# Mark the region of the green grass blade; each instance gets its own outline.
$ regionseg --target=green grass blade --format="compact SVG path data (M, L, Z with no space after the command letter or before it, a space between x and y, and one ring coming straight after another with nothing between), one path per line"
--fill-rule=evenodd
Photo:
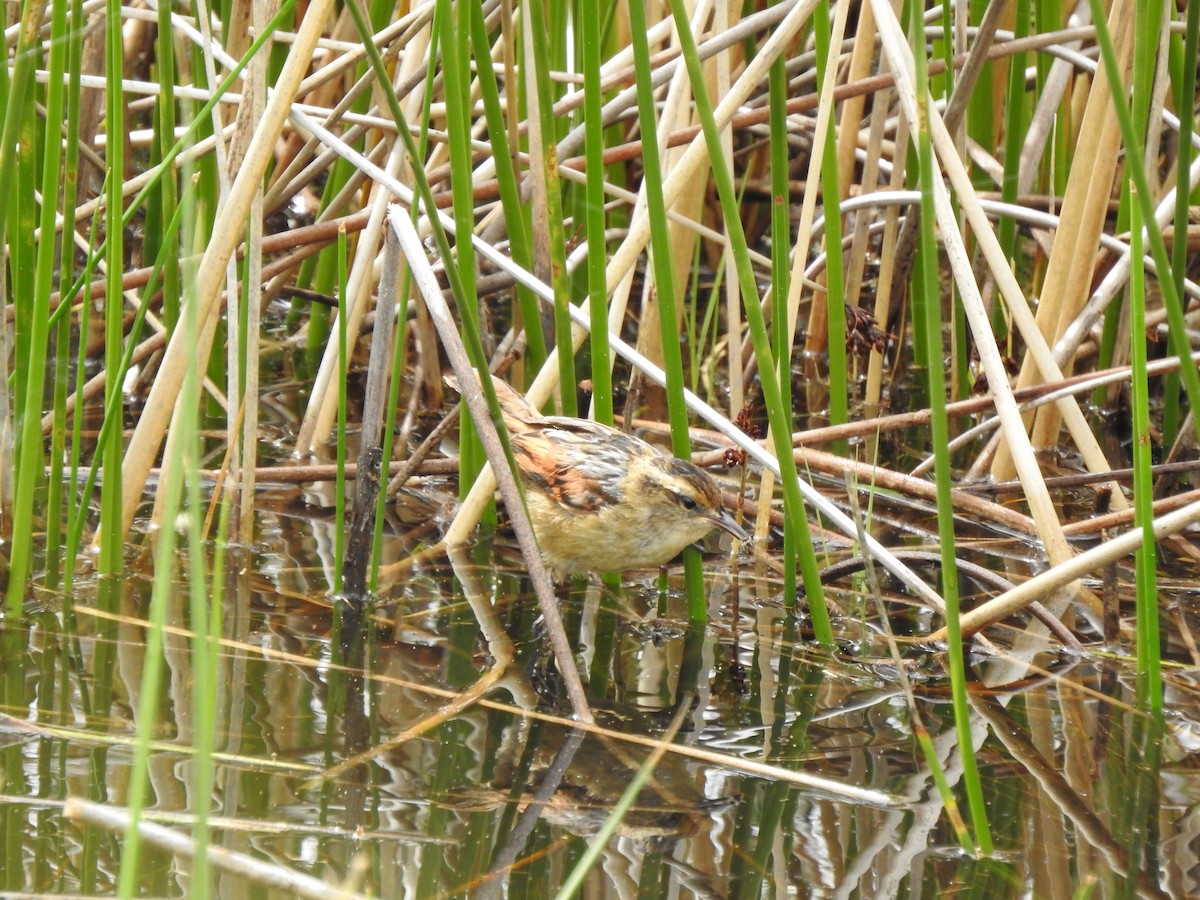
M684 382L681 348L675 331L677 294L670 236L663 192L662 171L656 139L657 125L651 81L649 48L646 37L645 7L642 0L632 0L629 5L631 33L638 98L639 123L642 135L643 188L651 230L651 261L659 311L663 357L673 453L680 458L690 459L691 443L683 394ZM692 547L684 552L689 614L691 622L704 622L707 618L707 604L703 584L702 560ZM690 27L686 20L681 27Z
M841 194L840 190L834 116L829 116L824 135L817 135L814 139L824 141L820 178L824 209L826 269L825 274L828 340L829 416L831 424L842 424L848 421L848 378L846 346L845 283L842 250L842 225L839 204ZM816 47L818 94L826 78L836 78L837 72L827 72L831 29L828 4L818 4L814 11L814 26ZM846 442L837 441L830 447L834 453L845 454Z
M929 95L925 55L919 51L915 55L916 85L921 128L916 136L919 162L921 201L919 268L915 270L916 281L913 300L914 328L924 334L928 357L924 360L927 374L938 505L938 531L942 562L942 595L945 601L948 656L955 724L963 770L963 782L975 831L975 842L980 852L989 856L993 847L976 759L967 696L964 650L959 613L959 599L954 526L954 508L951 492L953 475L949 455L949 424L946 409L946 385L942 359L942 326L940 280L938 274L939 249L935 233L934 180L943 177L934 165L932 143L928 127ZM924 34L919 8L914 8L910 26L912 35Z
M474 229L474 206L470 116L469 40L470 30L465 6L445 0L438 0L437 14L443 26L440 33L441 69L444 80L454 222L456 233L455 249L457 268L460 274L463 293L455 296L459 316L465 323L468 319L475 332L479 330L478 298L475 289L475 251L470 239ZM484 451L469 417L463 417L460 427L460 496L464 497L486 461ZM431 68L435 61L431 56Z
M760 373L763 396L775 444L774 450L780 466L785 516L794 521L791 533L799 535L798 552L806 595L817 640L824 644L833 644L833 635L808 524L806 508L799 486L799 478L791 446L791 412L783 406L776 365L759 299L732 177L720 148L720 140L686 12L680 0L670 0L678 30L698 113L709 152L726 227L733 247L738 279Z
M593 325L589 330L592 362L591 375L593 387L592 409L594 418L598 421L611 424L613 420L612 384L607 321L606 262L604 191L605 169L603 163L604 135L601 112L603 100L600 79L603 36L599 4L586 0L579 5L585 102L584 107L586 172L588 176L585 192L588 257L587 274L590 319Z
M336 454L337 471L335 501L335 561L333 591L335 595L343 591L343 570L345 555L345 525L347 422L347 384L349 367L348 358L348 319L349 315L347 241L345 229L339 227L336 245L337 270L339 279L337 320L338 332L338 396Z
M540 122L541 158L531 160L531 165L541 167L545 186L545 220L548 242L550 281L554 296L555 345L557 349L563 415L577 415L575 364L569 308L571 297L570 280L566 272L565 234L562 195L556 148L557 140L556 117L553 110L555 91L550 78L551 58L550 36L543 5L537 2L524 5L523 10L528 17L528 28L522 30L532 35L532 44L525 46L525 64L532 63L536 85L536 108L528 111L531 118L536 116Z
M472 3L471 8L472 49L495 166L496 176L512 258L523 269L532 270L533 254L515 170L513 149L509 143L505 117L495 73L491 67L491 54L481 5ZM527 363L533 371L540 370L547 356L538 300L527 287L519 284L516 290L527 341Z

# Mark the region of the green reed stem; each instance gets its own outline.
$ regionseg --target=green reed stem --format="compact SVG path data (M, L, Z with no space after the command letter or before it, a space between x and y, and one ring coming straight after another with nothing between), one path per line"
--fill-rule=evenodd
M1143 217L1135 196L1137 189L1130 187L1130 252L1135 264L1130 267L1129 301L1130 305L1131 375L1135 523L1143 529L1143 540L1135 554L1137 690L1138 703L1157 717L1162 717L1163 705L1157 585L1157 549L1151 526L1153 519L1153 440L1150 418L1146 339L1146 272L1141 262L1144 251L1142 237ZM1148 2L1137 6L1134 36L1134 55L1132 95L1132 121L1139 134L1145 134L1149 123L1155 64L1164 9L1162 3ZM1181 285L1182 272L1177 276L1162 274L1159 279L1171 278L1173 287ZM1190 144L1190 135L1181 131L1181 144ZM1180 185L1180 194L1186 194L1187 175Z
M54 424L51 438L49 483L50 491L47 504L47 586L52 588L58 585L63 566L60 552L71 520L75 496L73 476L71 490L64 492L63 469L67 463L66 436L66 404L70 386L71 334L70 316L62 315L57 322L56 350L58 363L54 401ZM80 29L68 28L67 33L57 38L67 43L67 73L65 147L62 194L63 225L58 278L60 284L69 282L75 270L74 240L76 223L75 210L79 177L78 144L81 97L81 67L83 35ZM82 0L71 0L69 22L78 22L82 14ZM73 623L67 614L66 630L74 634ZM81 325L79 334L88 333ZM64 578L64 583L71 578L69 572ZM77 443L71 450L75 457Z
M130 898L139 895L142 875L139 823L149 797L149 764L152 740L158 731L164 666L164 624L177 594L179 532L174 525L182 509L186 488L190 494L186 529L191 542L202 530L198 523L203 514L197 490L186 485L184 480L197 481L198 455L198 406L181 410L178 436L166 445L174 459L166 467L158 488L162 496L163 521L172 524L155 532L153 539L154 575L145 640L146 645L138 701L137 729L127 797L130 819L124 838L117 885L119 897ZM201 375L193 358L186 367L182 390L191 396ZM195 297L182 305L183 327L197 330ZM195 218L188 190L178 211L189 230ZM197 615L197 586L203 598L203 577L189 585L192 616ZM191 566L202 565L203 547L190 546ZM104 426L116 419L111 406L106 407ZM196 624L197 634L207 634L202 622ZM198 795L205 800L198 805L207 807L208 792ZM193 666L199 656L193 643ZM199 238L193 234L187 244L192 244ZM211 748L211 740L198 746ZM112 366L110 373L119 371L119 366ZM164 240L163 251L172 242ZM119 439L108 442L120 446Z
M441 71L444 80L453 208L456 233L455 250L458 270L467 276L462 282L463 293L459 299L459 316L465 323L468 319L477 332L479 327L478 297L475 288L475 254L471 239L474 227L474 205L472 171L469 47L470 30L465 6L445 0L437 0L437 14L443 26L439 43L441 54ZM460 496L464 497L487 459L469 416L460 423ZM433 47L429 67L434 68Z
M124 224L122 214L122 191L124 176L124 103L121 80L123 69L123 38L120 0L106 0L105 32L106 48L106 164L107 176L105 214L106 239L105 344L105 367L108 372L118 371L121 362L124 336L122 278L124 267ZM103 451L103 477L101 485L100 529L103 536L99 552L99 570L102 575L117 576L122 570L122 480L123 442L120 438L123 415L122 383L112 378L106 384L106 419L111 416L117 423L115 439L110 439Z
M1191 195L1190 186L1190 170L1194 154L1194 146L1189 137L1193 132L1195 121L1194 100L1196 92L1196 67L1194 63L1200 50L1197 37L1200 32L1200 4L1189 3L1187 8L1186 27L1182 52L1179 65L1172 70L1177 74L1176 110L1180 119L1176 167L1176 207L1173 233L1172 262L1176 292L1182 298L1189 242L1182 236L1187 234ZM1178 373L1170 371L1163 380L1162 441L1164 445L1173 445L1177 436L1179 416Z
M723 253L717 263L713 278L713 282L704 305L703 319L697 328L696 343L699 357L713 356L717 349L717 344L720 339L718 320L723 297L721 288L726 272L726 258ZM703 370L697 368L690 373L692 377L691 389L698 394Z
M33 115L24 116L18 140L19 144L16 165L22 189L17 191L6 214L9 221L8 236L8 272L7 289L13 300L14 313L12 390L15 401L15 415L19 420L22 414L31 362L35 299L34 295L37 260L34 233L38 218L33 186L38 180L38 166L35 157L36 123ZM19 469L22 448L19 442L15 448L15 462ZM39 395L37 409L42 409ZM6 471L6 481L12 478Z
M978 74L969 97L964 117L967 137L983 146L994 147L998 136L997 117L1000 112L996 106L995 80L996 69L988 64ZM988 0L969 0L967 7L968 25L977 26L982 21L988 5ZM976 168L975 183L986 189L990 189L993 183L989 177ZM955 4L945 3L946 12L950 14ZM1028 13L1028 4L1019 4L1027 7L1023 12ZM945 21L952 24L951 20L946 17ZM1018 16L1021 11L1015 11Z
M1163 702L1159 640L1157 578L1157 549L1152 527L1153 517L1153 442L1150 419L1148 382L1145 375L1147 358L1146 339L1145 271L1141 265L1134 265L1130 271L1130 359L1133 376L1131 380L1135 524L1143 530L1143 539L1135 554L1136 592L1136 618L1137 696L1142 707L1161 715ZM1143 249L1140 231L1142 225L1140 211L1135 203L1131 208L1130 246L1136 260Z
M691 443L683 392L684 382L681 351L677 331L677 292L670 235L662 187L662 174L657 141L657 120L655 112L643 0L629 2L630 36L633 52L638 101L639 124L642 136L643 187L650 224L651 260L658 304L663 358L673 454L683 459L690 459ZM704 594L702 561L695 549L689 548L684 553L689 615L693 624L707 621L707 602ZM691 28L685 17L681 28Z
M671 9L677 25L683 57L687 66L696 106L708 149L729 238L732 244L746 320L749 326L760 373L761 387L780 468L780 482L784 495L785 520L792 520L792 528L785 528L785 542L790 534L800 535L797 550L816 639L827 646L833 643L832 629L811 537L791 444L791 411L783 405L779 379L752 268L732 177L723 154L710 100L686 12L680 0L671 0Z
M779 366L778 373L781 401L785 409L793 409L792 392L791 350L793 338L789 331L789 315L785 306L790 288L791 253L792 249L788 133L786 104L788 97L786 61L781 55L771 66L769 80L771 205L771 267L772 329ZM796 597L797 583L797 549L802 539L791 516L784 520L785 537L783 545L783 591L786 598Z
M957 71L952 65L955 47L954 40L954 3L950 0L940 0L941 12L939 19L942 29L941 39L933 42L934 55L939 52L944 67L942 74L931 80L930 89L942 100L949 100L953 93ZM913 46L923 46L920 42ZM910 9L915 4L909 4Z
M69 619L72 611L71 598L78 552L86 519L90 489L80 493L73 489L68 494L66 541L63 590L66 598L66 611ZM82 340L78 342L75 364L76 381L75 386L76 409L72 419L69 483L73 486L77 485L82 456L82 429L83 417L81 407L87 369L87 342ZM97 234L101 218L97 216L92 219L88 252L83 269L84 277L89 277L97 262ZM92 304L88 302L81 305L79 332L82 336L90 333ZM93 459L91 482L93 486L97 460ZM64 316L63 321L69 321L69 317ZM65 298L60 305L67 305Z
M507 125L496 76L491 64L492 58L481 4L471 3L470 7L472 50L495 167L496 177L512 259L526 271L533 271L533 253L515 170L516 157L508 140ZM528 287L517 285L516 292L527 342L526 359L531 370L539 370L548 358L538 299Z
M8 92L3 124L0 134L0 245L4 245L7 235L11 191L20 183L16 170L19 131L32 116L34 107L32 102L33 80L39 56L38 35L48 0L34 0L26 5L21 19L11 77L7 85Z
M43 479L45 462L41 429L41 416L49 343L50 301L54 286L56 241L43 238L36 247L36 269L28 318L28 346L24 401L20 407L18 450L7 606L10 613L20 616L27 579L31 570L35 491ZM43 144L40 227L43 235L54 234L62 153L60 134L64 103L63 76L68 48L65 40L67 4L59 2L53 6L46 97L46 132ZM60 352L59 363L62 379L56 379L56 395L65 378L65 358ZM33 154L33 146L28 146L21 154ZM67 246L65 254L73 254L73 247Z
M570 280L567 276L561 183L558 170L556 117L553 110L555 91L550 78L550 53L548 29L542 4L534 2L524 6L523 10L530 18L533 45L525 47L525 63L534 65L537 110L529 110L529 115L539 117L542 139L543 157L530 162L543 168L547 209L545 215L548 228L550 277L554 300L555 342L557 349L563 414L569 416L577 415L576 382L571 323L569 313L571 294Z
M216 675L215 656L218 652L220 632L219 596L210 594L207 583L205 562L207 550L204 529L205 509L199 473L198 405L181 416L181 460L187 507L188 567L188 591L191 633L192 703L192 760L191 785L193 794L198 800L193 809L194 817L190 832L196 847L198 864L190 870L189 897L203 899L211 894L211 867L206 850L211 838L208 798L212 796L214 777L213 753L216 739ZM223 492L222 519L228 520L229 492Z
M382 458L381 487L376 498L376 512L373 533L369 589L372 594L379 591L379 575L382 553L385 514L389 493L386 487L389 481L388 463L393 457L393 448L396 432L395 426L398 409L400 390L404 378L407 341L407 319L411 282L411 271L405 266L397 297L397 315L393 338L392 365L384 427L382 434Z
M829 377L829 415L831 424L842 424L848 421L848 381L846 347L845 284L842 250L842 227L840 211L840 191L835 129L835 117L830 115L824 135L815 138L824 142L821 172L821 186L825 218L827 345ZM821 3L816 6L813 17L816 48L818 94L826 78L835 78L837 72L826 72L831 36L831 28L828 4ZM847 448L845 441L834 441L831 452L844 454Z
M1161 667L1157 572L1158 552L1153 533L1153 435L1151 424L1146 341L1146 272L1141 262L1144 253L1142 230L1147 223L1151 234L1160 234L1156 224L1144 211L1155 199L1139 197L1144 185L1128 188L1131 267L1129 284L1133 486L1134 521L1144 536L1135 552L1136 699L1140 709L1150 713L1133 721L1129 771L1133 774L1129 795L1130 822L1145 822L1152 819L1159 802L1162 729L1164 725L1164 692ZM1163 16L1169 14L1162 2L1137 3L1135 14L1131 113L1128 119L1135 136L1145 135L1150 121L1152 89ZM1131 826L1127 839L1129 896L1146 859L1145 829ZM1166 295L1166 281L1180 298L1183 270L1158 271L1161 290ZM1142 182L1148 181L1140 160L1134 161L1134 153L1127 153L1126 171L1137 165ZM1180 155L1191 142L1191 132L1180 128ZM1185 168L1177 186L1179 195L1187 196L1188 174ZM1181 359L1181 368L1195 373L1195 367ZM1176 251L1184 235L1176 230ZM1187 65L1194 78L1195 56ZM1127 151L1134 148L1126 132ZM1124 113L1124 99L1115 104ZM1187 346L1185 339L1175 345Z
M55 338L55 351L52 404L53 420L50 437L50 452L48 472L48 489L46 507L46 562L45 585L48 590L58 589L62 573L62 553L67 519L64 509L64 500L67 493L64 489L64 473L67 425L66 408L70 385L70 363L71 321L64 317L59 320Z
M348 352L348 281L347 238L345 228L339 228L337 233L336 252L338 279L338 310L337 315L339 356L338 369L338 402L336 456L337 472L335 502L335 562L333 588L334 594L341 594L343 587L343 570L345 555L345 507L347 406Z
M146 255L156 257L162 238L150 228L150 215L153 210L161 227L172 220L179 201L178 183L169 166L163 165L175 142L175 130L178 118L175 97L175 81L177 72L171 15L172 3L159 3L158 8L158 30L155 40L155 68L158 74L159 99L156 105L156 129L153 163L161 167L155 190L157 202L147 208ZM165 324L173 330L179 318L183 290L178 255L173 253L166 256L163 275L162 312Z
M16 68L8 92L0 158L0 247L9 234L7 262L14 309L12 395L18 401L13 413L20 425L13 460L1 464L16 464L12 517L3 535L12 540L6 607L11 616L19 617L23 610L25 586L31 568L34 494L43 476L43 452L41 434L42 392L46 375L49 292L35 293L34 273L42 267L35 262L34 223L34 113L29 97L32 87L32 71L37 61L36 33L45 4L29 4L18 35ZM57 190L43 202L43 219L47 205L53 217ZM17 197L10 201L14 189Z
M613 420L613 406L610 350L607 319L605 215L604 181L606 173L603 162L604 138L601 110L603 100L600 79L603 37L600 11L596 2L579 3L584 94L585 147L587 180L585 189L587 245L588 249L587 269L590 327L592 398L593 415L596 421L611 424Z
M687 286L679 338L687 347L687 358L684 370L688 378L685 386L698 393L700 376L704 368L704 347L699 334L700 300L700 277L692 277ZM696 241L693 247L689 270L697 274L701 271L702 253L703 248L700 241Z
M923 332L927 356L924 362L927 374L938 505L938 530L942 561L942 595L945 601L949 668L956 731L963 770L963 779L978 848L985 856L991 853L992 842L974 747L967 697L964 649L959 612L959 593L954 526L954 508L951 492L953 476L949 451L949 424L946 409L946 382L942 362L942 318L938 271L939 250L935 233L934 180L943 177L935 167L929 127L929 95L926 59L920 51L915 56L919 125L917 140L921 206L919 267L912 301L914 330ZM911 34L921 35L924 29L918 4L912 8ZM936 756L927 753L932 770L941 771Z

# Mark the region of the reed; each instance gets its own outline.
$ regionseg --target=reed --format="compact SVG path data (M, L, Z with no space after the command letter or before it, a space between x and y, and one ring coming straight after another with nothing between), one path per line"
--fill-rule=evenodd
M749 260L749 253L737 206L732 177L719 150L720 142L711 105L704 84L694 41L682 5L674 0L671 7L680 36L682 53L689 71L697 112L711 157L711 161L736 265L736 272L760 372L762 391L782 476L781 480L785 501L785 540L794 540L802 571L804 591L812 616L817 639L823 643L832 643L832 633L810 534L804 502L799 489L797 472L791 450L790 433L791 411L783 406L778 373Z
M605 202L604 132L602 126L603 93L600 79L604 34L599 4L584 2L575 6L579 15L580 33L579 40L584 78L584 106L582 118L585 129L585 150L587 179L584 194L587 258L587 290L589 315L593 326L590 330L591 378L593 389L591 415L597 421L611 425L613 418L613 389L611 373L612 360L608 335L608 305L605 270L607 252ZM531 362L538 365L536 356Z
M1175 89L1174 99L1179 118L1178 132L1180 136L1175 166L1176 196L1176 208L1173 226L1172 267L1176 283L1176 291L1183 297L1187 251L1187 243L1178 239L1186 231L1188 210L1192 192L1183 187L1189 183L1191 164L1195 154L1193 143L1185 137L1193 133L1195 118L1194 104L1188 99L1196 93L1196 67L1186 62L1196 58L1200 48L1198 37L1200 30L1200 10L1189 5L1185 23L1185 34L1182 39L1173 33L1170 38L1169 56L1171 65L1171 84ZM1163 386L1162 434L1164 443L1174 444L1178 436L1180 420L1179 399L1179 374L1171 373L1166 379Z
M337 472L335 500L335 521L334 536L335 540L333 590L335 595L341 594L343 589L343 572L345 561L346 527L346 481L345 472L347 448L347 419L349 356L348 320L349 316L347 246L347 239L344 230L339 230L336 245L338 284L337 332L339 365L337 378L338 392L336 445L336 458Z
M814 135L814 140L823 144L820 171L821 194L824 205L825 267L823 275L824 303L814 297L814 306L825 305L825 340L828 357L828 374L829 386L828 413L831 424L840 424L848 421L849 386L847 356L844 264L842 252L841 188L833 116L827 116L824 132ZM839 4L837 28L830 22L828 4L817 4L814 13L814 32L817 66L817 88L820 93L826 82L836 77L832 70L837 62L837 54L831 55L831 44L835 38L839 43L845 26L846 7ZM845 452L845 446L835 443L834 452Z
M650 309L657 307L656 319L661 333L661 349L670 420L672 451L678 458L691 459L691 442L683 396L683 361L675 328L679 318L677 311L677 287L663 186L662 167L656 142L652 137L659 132L651 86L649 50L646 38L647 25L644 0L633 0L629 6L631 35L638 92L638 111L641 133L646 136L641 147L644 171L642 191L650 221L651 262L653 269L653 288L645 295ZM707 615L701 560L693 547L684 551L690 617L693 622L705 622ZM680 29L690 28L686 19L676 19Z
M948 645L947 659L953 702L955 727L966 795L974 829L973 847L986 857L992 852L992 842L974 748L971 717L968 706L963 637L959 617L959 591L953 503L951 498L952 476L949 454L949 423L946 411L947 384L941 363L943 324L938 273L938 243L934 233L935 212L934 203L935 180L943 178L935 164L931 137L926 125L931 114L929 86L925 57L919 52L914 55L919 123L923 126L914 135L917 146L921 198L919 256L914 282L913 315L915 332L924 334L923 346L928 354L923 361L928 381L931 433L938 501L938 534L943 565L940 576ZM923 749L944 799L951 796L932 748L926 744ZM914 5L909 26L911 36L924 33L919 7Z
M1143 528L1145 537L1135 556L1136 576L1136 653L1138 664L1137 694L1141 705L1155 717L1162 717L1163 707L1157 577L1158 554L1151 527L1153 520L1153 446L1147 366L1146 277L1142 266L1131 267L1129 288L1130 346L1134 478L1133 497L1136 524ZM1146 3L1139 8L1135 24L1130 119L1137 135L1146 135L1149 128L1156 57L1163 33L1164 6L1160 3ZM1135 190L1127 181L1122 195L1129 208L1130 253L1136 259L1143 255L1142 233L1144 224L1141 206L1132 195ZM1164 273L1176 285L1175 276Z

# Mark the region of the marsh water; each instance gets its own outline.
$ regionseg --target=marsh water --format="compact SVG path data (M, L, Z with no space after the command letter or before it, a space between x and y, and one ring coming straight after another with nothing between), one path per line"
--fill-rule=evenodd
M194 643L192 586L180 580L163 610L151 611L153 538L129 549L126 576L116 585L83 576L70 594L38 592L23 623L6 622L0 752L0 895L110 895L131 858L122 826L86 821L86 801L120 809L127 804L140 710L155 710L144 821L307 877L350 895L552 897L596 845L580 891L587 897L930 897L1200 896L1200 670L1193 635L1198 611L1194 571L1161 572L1166 714L1161 721L1138 708L1130 638L1108 644L1084 617L1070 622L1086 644L1072 650L1022 618L990 630L991 649L970 653L970 737L983 781L989 850L959 788L963 756L951 709L944 646L924 641L938 620L881 572L831 572L827 586L837 641L832 650L813 641L805 598L786 595L776 543L731 554L715 539L705 550L706 625L689 624L681 572L625 576L618 588L589 578L558 586L558 597L597 726L576 728L519 553L503 521L454 554L426 553L453 511L456 486L444 477L412 481L387 513L379 595L364 607L333 599L335 530L330 486L263 485L256 496L254 542L228 548L219 582L204 585L218 639ZM145 838L130 882L139 896L285 897L304 890L192 859ZM1017 582L1038 571L1040 549L985 524L961 522L961 556ZM937 551L935 515L917 503L880 492L874 498L869 527L890 546ZM163 615L160 682L146 683L151 615ZM855 556L850 541L820 537L826 563ZM974 606L997 588L967 579L963 604ZM628 789L661 741L667 745L639 792ZM1130 569L1107 572L1108 587L1128 596ZM914 553L911 563L937 586L940 567ZM211 759L196 749L212 729ZM844 500L844 483L821 486Z

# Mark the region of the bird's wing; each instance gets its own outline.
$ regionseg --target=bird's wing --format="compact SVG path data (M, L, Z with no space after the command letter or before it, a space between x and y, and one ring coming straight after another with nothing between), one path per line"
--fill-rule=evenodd
M582 511L596 511L620 501L622 483L632 457L655 452L642 441L593 422L563 417L550 417L539 421L534 429L513 435L512 445L525 478L532 486L566 508Z

